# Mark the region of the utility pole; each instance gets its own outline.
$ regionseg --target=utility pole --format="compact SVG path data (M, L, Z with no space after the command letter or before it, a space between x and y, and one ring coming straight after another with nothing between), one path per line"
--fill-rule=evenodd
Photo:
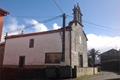
M66 14L64 12L62 16L63 16L63 27L62 32L63 30L62 39L62 56L61 61L64 62L65 62L65 32L66 20Z

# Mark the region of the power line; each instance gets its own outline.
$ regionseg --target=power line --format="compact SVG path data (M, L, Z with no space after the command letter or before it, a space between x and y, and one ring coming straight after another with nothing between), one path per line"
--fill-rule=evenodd
M99 27L95 25L91 24L87 24L90 25L94 25L92 26L91 27L101 30L106 31L113 32L113 30L105 28ZM86 23L85 25L87 25ZM95 27L93 27L93 26L94 26Z
M109 26L106 26L94 23L90 21L83 20L83 24L84 23L88 24L93 25L98 27L95 27L103 30L107 30L108 31L109 30L110 31L110 27L112 30L111 31L114 30L114 29ZM74 16L69 15L66 16L74 18L72 17Z
M73 4L74 6L77 2L78 5L79 2L75 0L70 0L74 3Z
M73 2L77 2L75 0L71 0Z
M85 23L90 24L96 26L97 26L108 29L107 27L109 26L106 26L98 24L88 21L84 21Z
M62 9L56 1L57 0L52 0L61 13L64 13L63 9Z
M61 15L60 15L53 17L42 21L38 21L38 23L37 24L33 24L25 26L23 29L21 28L8 32L11 33L24 30L32 27L40 23L47 23L54 20L59 18L63 16ZM101 29L105 31L113 31L113 29L110 29L110 27L102 25L97 24L89 21L85 21L84 19L84 23L96 26L97 29ZM73 16L67 15L68 17L72 17Z
M34 24L26 26L24 29L26 29L30 28L36 25L40 23L46 23L52 21L61 17L63 15L59 15L57 16L56 16L52 18L47 19L47 20L40 21L39 20L37 24ZM30 26L31 26L31 27L30 27Z
M47 23L48 22L59 18L63 16L62 15L58 15L58 16L53 17L46 20L43 20L42 23Z
M109 32L109 34L113 34L113 32L117 29L112 28L111 26L107 26L94 23L94 22L83 20L84 25L89 25L87 26L92 25L94 25L90 27L94 27L92 28L100 30L107 32ZM73 18L73 16L69 15L66 16ZM91 31L92 31L92 30L91 29Z
M39 22L35 24L31 24L24 27L23 29L21 28L14 30L13 30L7 33L11 33L24 30L32 27L38 24L42 23L46 23L52 21L61 17L63 16L61 15L59 15L54 17L41 21L37 21Z
M53 16L38 16L28 15L30 16L24 15L7 15L11 17L24 18L44 18L45 19L49 17L55 17Z
M110 27L111 26L106 26L97 24L92 22L86 21L88 22L84 21L84 23L91 25L95 26L93 27L99 29L106 31L112 32L112 34L115 29Z

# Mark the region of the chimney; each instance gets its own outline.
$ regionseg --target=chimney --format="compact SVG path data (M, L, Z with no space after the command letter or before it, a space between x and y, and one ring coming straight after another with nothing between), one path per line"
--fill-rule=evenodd
M0 8L0 40L1 42L2 34L3 26L4 20L4 16L7 16L9 13L6 11Z

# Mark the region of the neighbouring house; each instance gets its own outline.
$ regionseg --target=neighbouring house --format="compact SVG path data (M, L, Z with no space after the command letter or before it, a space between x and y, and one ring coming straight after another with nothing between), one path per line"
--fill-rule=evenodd
M2 34L3 27L4 21L4 16L7 16L9 13L6 11L0 8L0 40L1 42Z
M5 43L3 42L1 42L2 34L3 26L4 20L4 16L8 15L9 13L6 11L0 8L0 68L2 66L4 53L4 47Z
M3 62L4 53L5 43L3 42L1 43L0 44L0 66L2 66Z
M109 50L105 52L100 55L101 61L101 66L102 70L112 71L116 71L115 72L120 70L120 51L114 49L110 49L112 50Z
M61 28L56 30L52 30L48 31L31 33L27 34L23 34L7 36L5 38L5 48L3 64L3 68L25 68L33 69L38 68L45 68L53 66L58 68L60 65L60 67L62 66L63 68L57 71L63 72L63 74L57 73L59 74L59 76L67 75L68 74L69 76L74 75L73 73L77 74L76 67L77 67L81 68L85 67L86 69L84 70L82 69L82 71L90 70L88 68L87 70L88 65L87 48L87 40L88 40L84 31L83 28L84 27L82 23L82 14L79 5L75 5L73 11L73 19L65 28ZM65 40L64 49L64 55L63 52L63 40ZM49 74L50 73L46 73L50 75L57 72L56 71L56 69L55 72L53 71ZM70 70L66 69L67 66L71 67ZM63 33L65 30L65 34ZM63 36L64 34L65 36L65 37ZM80 69L79 71L81 71ZM47 72L49 72L48 70ZM72 70L72 74L71 72Z

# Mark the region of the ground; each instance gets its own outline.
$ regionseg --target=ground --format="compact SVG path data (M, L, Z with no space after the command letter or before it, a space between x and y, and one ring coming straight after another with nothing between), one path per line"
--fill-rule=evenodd
M78 80L120 80L120 75L116 74L118 73L110 72L101 72L100 74L92 76L85 76L75 79Z

